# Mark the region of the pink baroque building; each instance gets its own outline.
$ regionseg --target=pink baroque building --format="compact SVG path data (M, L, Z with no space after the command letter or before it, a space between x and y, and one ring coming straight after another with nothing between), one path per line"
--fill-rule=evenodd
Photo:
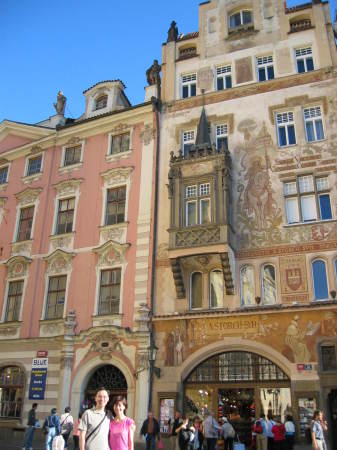
M124 93L124 85L119 79L99 82L85 91L86 107L82 116L76 120L63 117L66 99L60 91L55 106L56 114L45 121L32 125L4 120L0 126L0 421L14 427L26 422L27 413L34 401L39 402L38 415L42 420L55 405L60 410L70 404L75 418L80 409L90 406L96 387L106 386L115 394L126 394L129 406L128 412L139 424L146 415L148 396L148 359L149 333L148 328L152 263L152 213L157 134L154 109L151 100L133 107ZM45 389L32 384L31 376L33 357L48 357ZM149 99L157 86L148 86L146 95Z

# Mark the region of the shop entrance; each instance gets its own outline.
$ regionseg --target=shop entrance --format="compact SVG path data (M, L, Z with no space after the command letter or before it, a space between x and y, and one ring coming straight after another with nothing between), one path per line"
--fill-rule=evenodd
M82 411L91 407L94 406L94 399L97 389L103 388L107 389L110 393L110 398L107 407L108 410L112 411L112 401L114 396L121 395L127 397L127 383L125 378L123 374L116 366L110 365L105 365L98 368L92 375L88 382L81 408Z
M333 389L330 393L328 397L329 404L330 420L329 429L330 427L330 435L332 439L331 448L337 448L337 389Z
M282 370L272 362L257 354L239 351L223 353L212 357L203 362L192 371L184 382L184 410L189 416L200 415L203 419L208 411L213 411L218 420L225 416L232 424L240 439L248 448L251 444L251 429L252 421L262 413L279 417L283 422L286 415L291 413L291 401L290 380Z

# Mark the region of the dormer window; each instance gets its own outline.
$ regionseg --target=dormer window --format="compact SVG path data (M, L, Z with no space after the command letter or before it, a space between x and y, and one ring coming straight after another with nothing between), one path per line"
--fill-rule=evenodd
M97 110L101 109L106 108L107 104L108 96L105 94L100 96L96 99L95 108L95 110Z
M231 29L245 25L247 25L252 24L253 20L252 19L252 11L248 10L241 10L229 16L229 28Z

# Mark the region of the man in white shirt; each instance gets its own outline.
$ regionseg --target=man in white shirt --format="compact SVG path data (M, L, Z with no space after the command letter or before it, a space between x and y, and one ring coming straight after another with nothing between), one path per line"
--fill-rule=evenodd
M68 442L69 436L73 428L73 422L74 424L73 418L70 413L71 413L71 409L69 406L65 408L65 412L61 415L60 419L61 433L65 442L64 449L68 448Z

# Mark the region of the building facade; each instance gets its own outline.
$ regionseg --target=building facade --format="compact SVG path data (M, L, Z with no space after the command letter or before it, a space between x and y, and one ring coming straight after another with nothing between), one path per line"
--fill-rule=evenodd
M173 21L162 51L162 107L159 173L159 199L154 322L156 344L159 350L156 364L161 370L161 378L155 377L154 396L163 431L168 431L168 420L176 406L190 415L204 416L206 410L213 410L217 418L228 415L245 443L249 444L251 419L263 413L280 416L283 420L288 413L294 416L299 437L303 439L314 409L322 408L329 420L332 433L336 436L337 334L336 320L337 234L336 185L337 55L328 2L315 1L288 9L282 0L263 1L213 0L199 5L199 31L181 35Z
M60 92L55 105L56 114L43 122L31 125L5 121L0 125L0 302L1 313L0 334L0 426L13 427L26 423L27 413L33 401L39 402L38 418L43 419L54 406L60 411L70 404L75 418L80 410L91 405L95 389L101 386L109 388L112 394L126 394L128 401L128 412L139 425L146 415L148 396L149 297L151 286L152 254L152 210L156 139L156 125L151 100L132 107L124 92L124 85L119 79L98 83L85 91L86 107L84 114L77 120L64 118L66 98ZM43 357L47 373L45 389L31 385L32 361L38 356Z

